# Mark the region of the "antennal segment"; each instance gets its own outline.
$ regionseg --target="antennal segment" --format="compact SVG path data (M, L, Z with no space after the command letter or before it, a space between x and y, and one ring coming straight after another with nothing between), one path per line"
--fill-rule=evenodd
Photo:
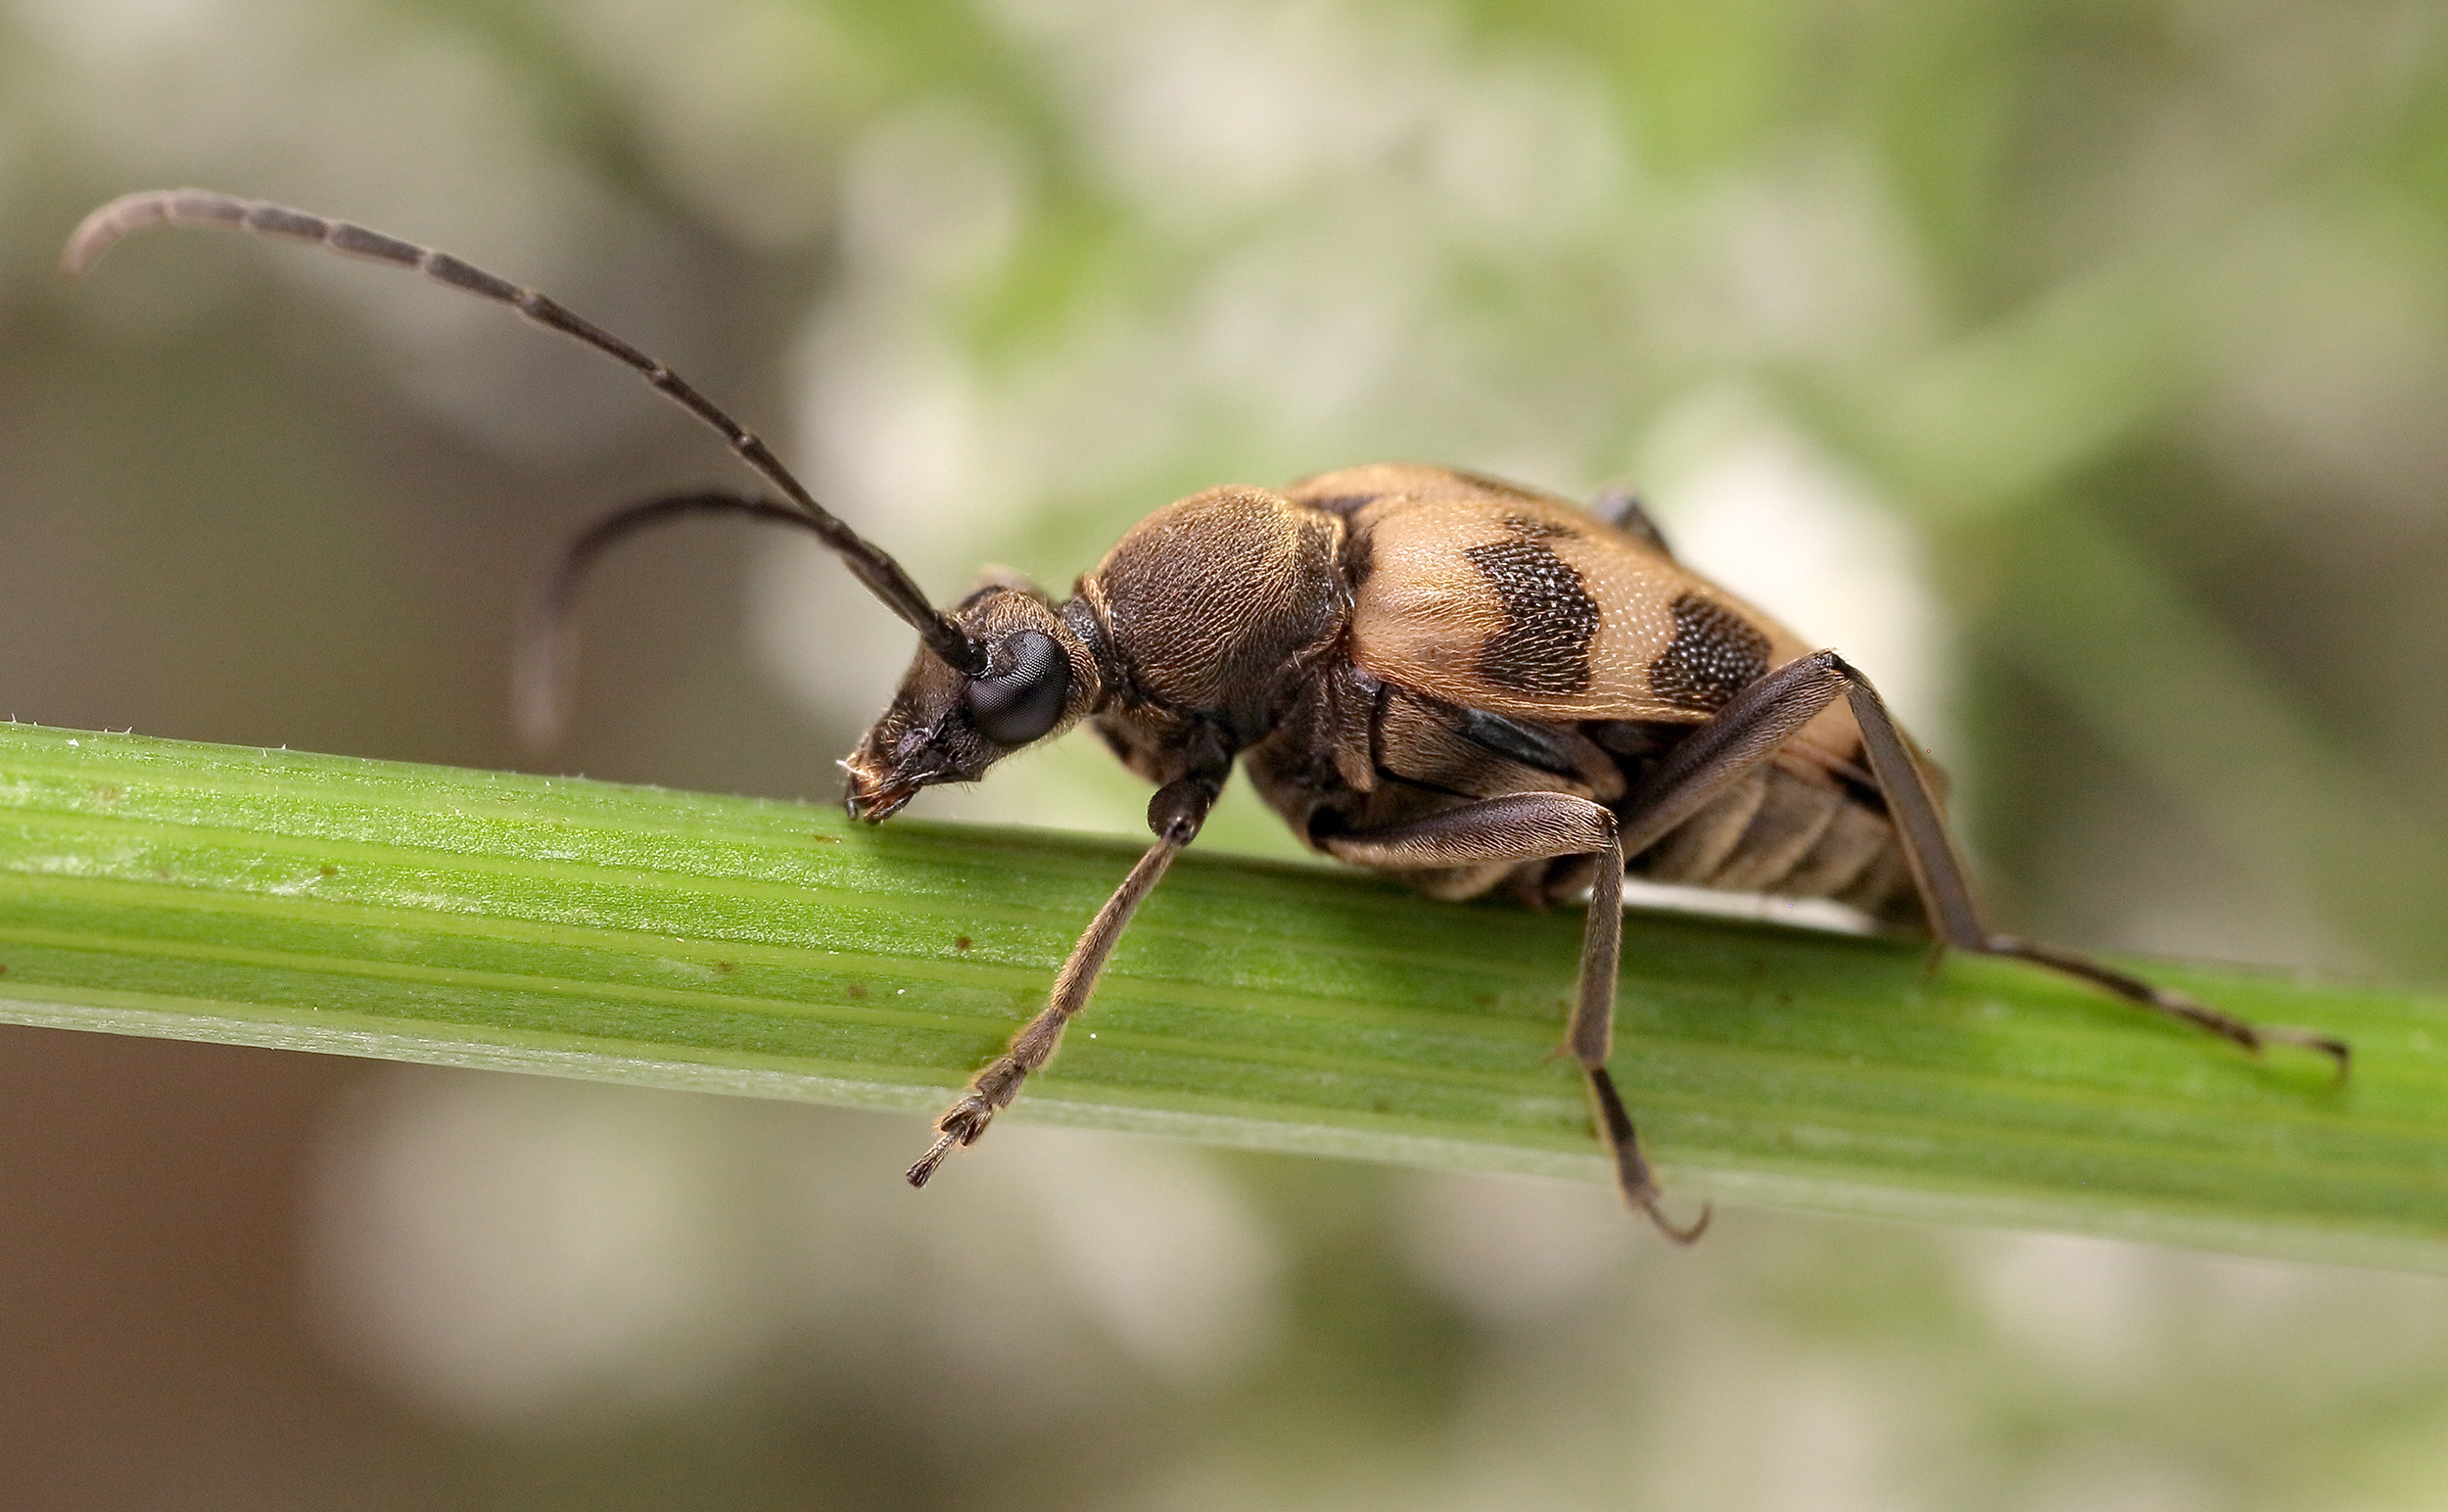
M281 206L198 189L146 190L119 197L91 212L63 248L62 266L71 276L83 274L120 238L160 225L237 229L267 238L316 243L339 254L420 271L441 284L508 306L532 323L577 340L633 369L654 388L726 438L734 452L796 505L807 524L883 603L916 629L930 649L958 670L974 675L985 671L985 650L929 602L897 561L819 504L766 445L671 369L537 291L521 287L450 255L362 227Z
M817 522L799 510L763 499L714 491L656 497L622 509L595 522L566 546L549 579L524 608L517 635L513 678L514 722L521 741L532 753L548 749L560 737L575 669L577 640L572 612L578 592L588 573L609 548L643 529L689 516L727 514L796 527L825 537Z

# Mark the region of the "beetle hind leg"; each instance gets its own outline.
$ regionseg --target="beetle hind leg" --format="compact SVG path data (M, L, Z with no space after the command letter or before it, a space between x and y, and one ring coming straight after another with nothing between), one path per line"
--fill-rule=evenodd
M2344 1040L2293 1025L2256 1024L2234 1016L2173 989L2157 986L2076 952L2011 935L1986 933L1978 943L1959 946L1973 953L2024 961L2090 983L2129 1003L2228 1039L2250 1053L2259 1054L2270 1044L2293 1045L2328 1057L2335 1063L2335 1075L2342 1081L2351 1067L2351 1048Z
M2351 1048L2341 1039L2290 1025L2257 1025L2061 947L1990 931L1984 922L1929 781L1880 696L1864 677L1831 653L1819 652L1844 679L1846 694L1940 942L1973 953L2024 961L2091 984L2136 1006L2220 1036L2256 1055L2273 1043L2294 1045L2330 1058L2341 1080L2351 1065Z
M2342 1040L2300 1027L2253 1024L2074 952L1988 930L1938 802L1934 786L1872 684L1835 652L1824 650L1795 659L1746 687L1666 757L1628 806L1624 850L1633 857L1661 839L1769 756L1839 695L1847 699L1930 927L1940 947L2019 960L2079 979L2134 1005L2216 1034L2255 1053L2274 1043L2298 1046L2331 1058L2342 1079L2350 1063L2350 1049Z

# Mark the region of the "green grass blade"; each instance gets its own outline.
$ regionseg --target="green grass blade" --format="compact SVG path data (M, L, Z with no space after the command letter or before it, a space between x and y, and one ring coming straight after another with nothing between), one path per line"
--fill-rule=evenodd
M1036 1006L1072 939L1137 852L1116 842L907 824L862 828L827 807L0 725L0 1019L933 1111ZM1678 1201L1711 1195L1836 1211L2055 1227L2341 1260L2448 1269L2448 997L2168 967L2159 974L2240 1014L2347 1035L2358 1050L2353 1081L2335 1087L2318 1058L2282 1051L2264 1063L2026 968L1957 959L1932 976L1909 945L1637 912L1628 918L1615 1068ZM1191 854L1146 907L1052 1072L1031 1083L1014 1116L1438 1165L1601 1176L1577 1075L1555 1060L1578 939L1575 916L1428 902L1362 875Z

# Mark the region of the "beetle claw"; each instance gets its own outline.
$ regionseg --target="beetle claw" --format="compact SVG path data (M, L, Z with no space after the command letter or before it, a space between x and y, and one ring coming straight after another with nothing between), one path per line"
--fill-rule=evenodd
M1665 1215L1657 1197L1653 1195L1640 1201L1640 1207L1656 1228L1667 1238L1679 1246L1689 1246L1697 1242L1708 1229L1714 1214L1714 1203L1705 1203L1698 1217L1687 1225L1678 1226Z
M940 1136L929 1149L904 1175L913 1188L922 1188L953 1149L972 1145L982 1136L996 1110L985 1098L972 1091L942 1115L935 1124Z
M905 1174L907 1182L915 1188L922 1188L955 1145L956 1136L944 1133L930 1148Z

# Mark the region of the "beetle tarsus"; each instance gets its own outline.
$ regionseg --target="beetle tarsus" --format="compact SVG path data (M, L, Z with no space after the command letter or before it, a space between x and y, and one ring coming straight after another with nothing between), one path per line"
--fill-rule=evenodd
M2342 1039L2292 1026L2265 1027L2265 1032L2278 1036L2282 1029L2283 1042L2293 1044L2330 1057L2335 1063L2333 1081L2340 1086L2350 1078L2352 1067L2352 1050L2350 1044Z
M2334 1063L2334 1080L2343 1083L2351 1069L2351 1049L2343 1040L2292 1025L2256 1025L2204 1004L2175 989L2158 987L2073 951L2009 935L1993 933L1970 947L1980 953L2017 959L2053 969L2095 985L2127 1001L2230 1040L2240 1048L2258 1057L2272 1044L2291 1045L2329 1057Z
M972 1089L935 1122L939 1138L906 1174L912 1187L922 1187L952 1150L975 1144L982 1136L999 1108L1009 1103L1019 1078L1012 1077L1009 1089L999 1098L985 1086L985 1072L972 1084ZM989 1071L1009 1065L1008 1057Z
M2351 1046L2341 1039L2297 1026L2296 1025L2256 1025L2257 1033L2267 1042L2290 1045L2329 1057L2334 1063L2332 1083L2341 1086L2349 1079L2352 1063Z
M1027 1072L1008 1054L977 1074L963 1097L938 1118L935 1125L939 1138L905 1175L913 1187L922 1187L953 1149L970 1147L980 1139L998 1110L1012 1102Z
M2326 1056L2333 1062L2334 1080L2342 1084L2351 1071L2351 1048L2344 1040L2293 1025L2258 1024L2238 1019L2171 989L2153 989L2152 1003L2186 1021L2230 1038L2256 1056L2263 1055L2271 1044L2289 1045Z
M1687 1225L1676 1225L1664 1212L1656 1195L1635 1204L1663 1236L1679 1246L1689 1246L1697 1242L1709 1228L1714 1214L1714 1204L1704 1202L1700 1214Z
M905 1172L906 1179L913 1188L923 1188L957 1142L956 1136L946 1133L941 1136L919 1159Z

